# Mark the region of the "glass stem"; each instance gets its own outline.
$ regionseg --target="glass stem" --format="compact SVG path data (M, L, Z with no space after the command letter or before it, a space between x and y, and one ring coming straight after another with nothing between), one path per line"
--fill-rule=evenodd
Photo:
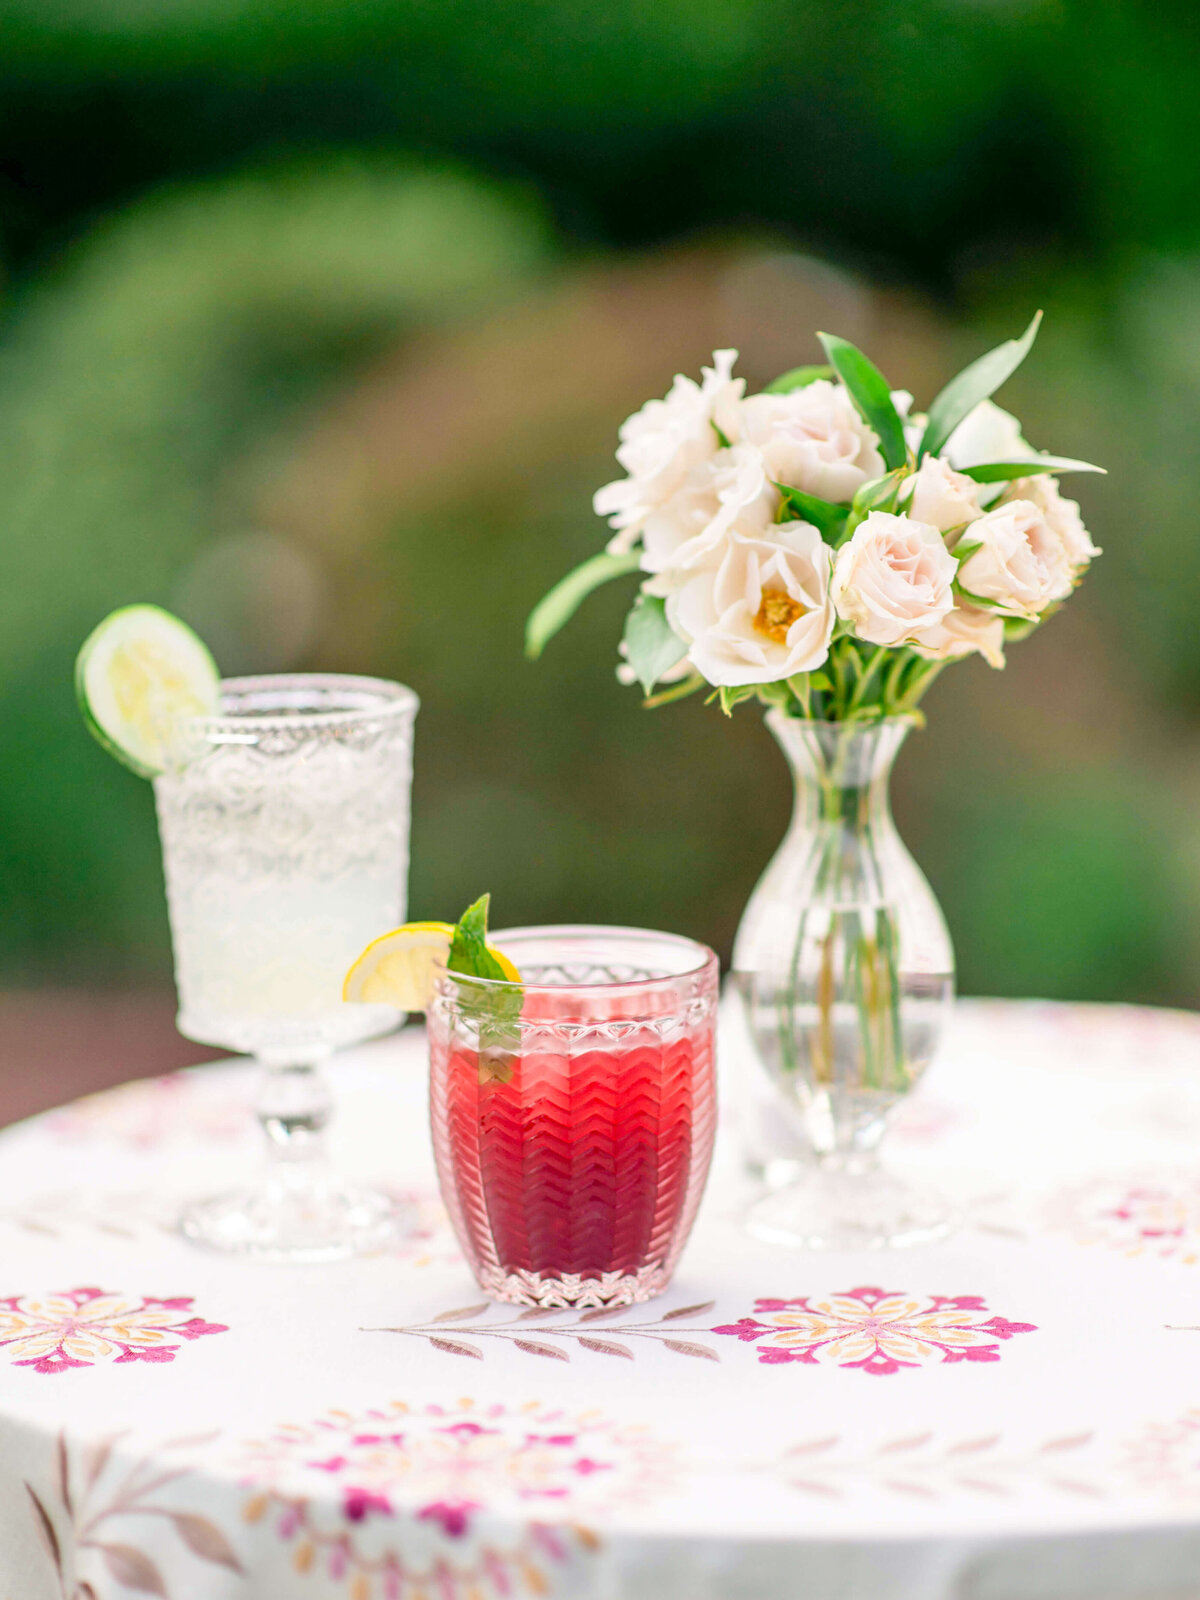
M266 1063L256 1106L256 1114L266 1138L270 1161L317 1165L325 1159L325 1130L332 1114L332 1098L323 1076L315 1065L277 1065Z

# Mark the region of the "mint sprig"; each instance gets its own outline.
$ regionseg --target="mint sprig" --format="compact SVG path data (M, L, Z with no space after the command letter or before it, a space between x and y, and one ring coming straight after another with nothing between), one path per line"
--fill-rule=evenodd
M464 911L455 928L447 961L447 969L466 975L506 982L506 973L486 946L490 893L485 893Z
M462 1014L479 1022L479 1070L480 1083L506 1083L511 1080L520 1043L519 1021L524 1001L523 988L514 985L487 946L487 928L490 894L485 894L466 909L455 928L446 969L467 978L486 979L506 984L501 990L469 983L458 984L458 1003Z

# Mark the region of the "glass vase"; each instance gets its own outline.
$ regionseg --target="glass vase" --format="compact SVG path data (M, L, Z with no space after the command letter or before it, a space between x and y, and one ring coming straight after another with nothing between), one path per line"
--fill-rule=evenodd
M891 767L913 721L902 716L873 723L823 723L790 718L775 708L765 719L787 758L795 781L795 806L788 832L746 907L735 944L733 985L741 1000L749 1055L740 1112L751 1159L774 1184L748 1214L748 1228L758 1237L797 1248L875 1248L927 1242L948 1231L949 1218L942 1199L903 1184L880 1167L877 1153L891 1110L911 1091L935 1054L954 1000L954 959L948 931L934 894L897 832L888 802Z
M714 953L688 939L630 929L598 927L548 927L496 932L491 939L520 969L521 984L493 982L443 970L428 1014L433 1142L442 1194L464 1252L483 1291L496 1299L542 1307L603 1307L644 1300L664 1290L693 1224L710 1163L716 1122L714 1044L718 967Z

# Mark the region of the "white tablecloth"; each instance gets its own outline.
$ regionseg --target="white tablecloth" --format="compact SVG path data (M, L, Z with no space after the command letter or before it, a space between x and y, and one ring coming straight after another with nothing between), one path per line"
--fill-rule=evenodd
M6 1600L121 1600L144 1593L185 1600L491 1600L528 1595L664 1600L1095 1600L1200 1596L1200 1018L1138 1009L976 1002L961 1006L949 1047L889 1136L892 1165L952 1190L966 1210L963 1230L939 1247L877 1255L792 1254L749 1241L735 1221L744 1199L733 1149L721 1148L699 1224L672 1289L652 1304L597 1316L483 1305L437 1206L425 1125L423 1039L417 1029L353 1052L335 1066L342 1164L411 1198L420 1231L389 1256L321 1268L271 1268L200 1254L170 1232L179 1198L224 1187L255 1163L248 1068L224 1064L125 1087L39 1118L0 1135L0 1595Z

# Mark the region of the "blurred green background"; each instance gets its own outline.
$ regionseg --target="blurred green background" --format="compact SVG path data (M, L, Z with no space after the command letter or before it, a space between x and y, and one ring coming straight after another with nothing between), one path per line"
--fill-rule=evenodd
M702 936L727 954L742 905L785 826L789 797L784 765L752 708L728 721L695 701L647 714L612 673L626 591L598 594L536 667L521 659L522 619L549 582L604 541L589 496L611 477L618 422L721 344L737 344L751 385L818 356L812 330L828 326L867 346L894 381L926 401L961 363L1047 310L1035 356L1001 395L1036 445L1106 463L1110 478L1073 480L1104 557L1070 606L995 674L976 661L943 676L899 765L896 813L951 919L965 992L1193 1002L1200 996L1200 539L1192 506L1200 414L1200 20L1185 0L523 0L171 0L4 0L0 7L0 541L0 984L166 985L171 967L151 792L87 739L74 703L71 664L81 638L114 605L145 598L176 608L208 636L225 671L326 667L401 676L420 692L411 903L415 914L447 917L490 887L498 920L642 921Z

